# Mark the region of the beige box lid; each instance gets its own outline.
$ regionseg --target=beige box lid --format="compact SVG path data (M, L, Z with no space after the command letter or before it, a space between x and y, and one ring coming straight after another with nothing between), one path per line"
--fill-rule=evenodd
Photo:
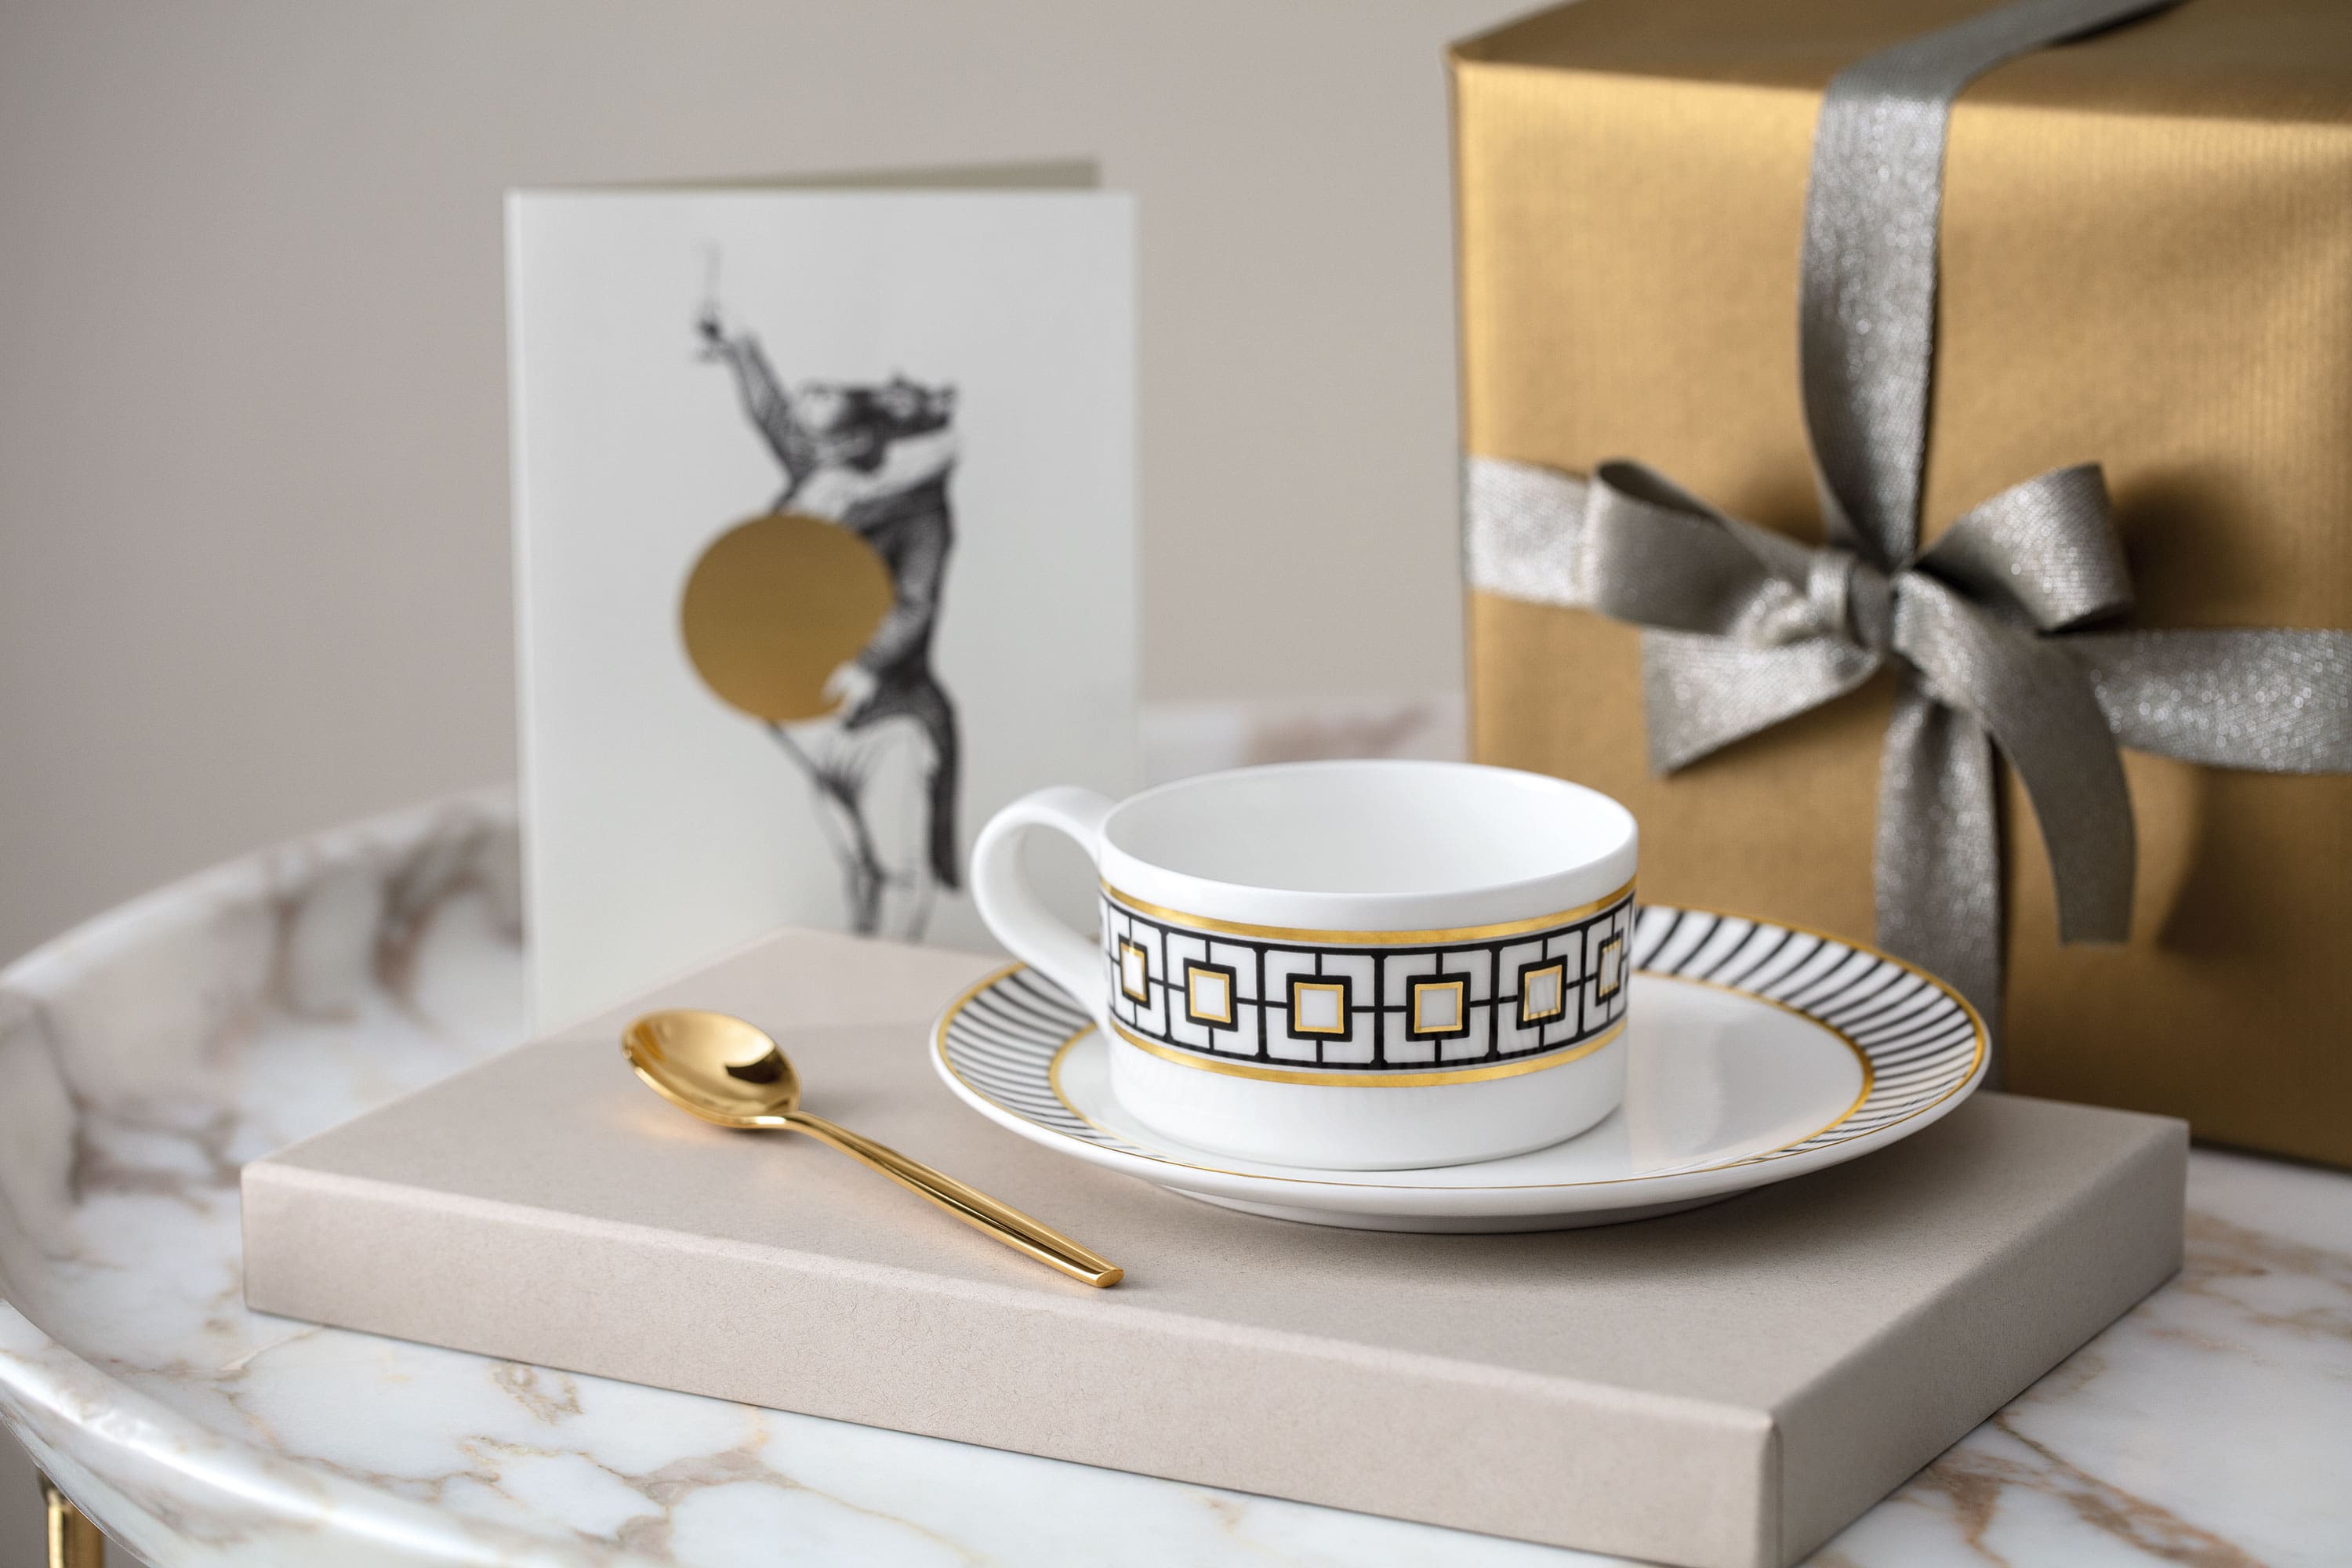
M620 1010L565 1030L245 1167L246 1292L252 1308L505 1358L1036 1454L1564 1545L1722 1568L1788 1563L1821 1542L2167 1278L2179 1262L2186 1130L2166 1120L1981 1093L1939 1124L1878 1155L1664 1220L1522 1236L1420 1236L1346 1231L1234 1214L1050 1153L988 1123L955 1100L930 1068L929 1022L992 960L786 931ZM742 1014L779 1036L802 1071L809 1108L924 1159L1057 1226L1127 1268L1124 1285L1094 1291L1009 1252L813 1140L698 1124L639 1086L618 1053L618 1026L640 1006L692 1005Z

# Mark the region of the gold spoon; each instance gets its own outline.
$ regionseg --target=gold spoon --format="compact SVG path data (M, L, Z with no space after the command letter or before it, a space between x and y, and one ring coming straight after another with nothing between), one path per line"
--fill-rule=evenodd
M667 1100L704 1121L740 1130L785 1129L807 1133L874 1168L992 1237L1091 1286L1106 1289L1121 1281L1123 1269L1032 1217L907 1156L798 1108L800 1085L791 1062L770 1036L740 1018L705 1010L677 1009L652 1013L632 1022L622 1034L623 1051L640 1078Z

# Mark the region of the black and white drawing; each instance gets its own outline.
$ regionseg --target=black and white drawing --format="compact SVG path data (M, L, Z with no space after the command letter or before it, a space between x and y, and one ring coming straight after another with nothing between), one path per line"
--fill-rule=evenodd
M726 189L520 192L509 201L518 632L530 1008L543 1027L583 1016L784 926L985 950L992 943L961 873L971 837L992 813L1036 787L1068 782L1123 796L1140 784L1136 718L1133 215L1128 197L1085 190ZM1042 896L1073 924L1090 917L1094 879L1048 857Z
M788 389L752 331L728 320L715 296L706 300L695 324L702 355L732 373L744 414L782 469L782 483L770 511L822 520L852 533L870 546L888 573L892 602L870 641L825 676L824 697L839 705L833 714L795 723L763 720L786 756L807 776L820 822L841 867L849 930L913 940L924 935L938 889L960 887L958 821L959 736L955 704L932 667L931 648L955 540L950 483L958 453L953 386L921 384L899 375L876 385L806 380Z

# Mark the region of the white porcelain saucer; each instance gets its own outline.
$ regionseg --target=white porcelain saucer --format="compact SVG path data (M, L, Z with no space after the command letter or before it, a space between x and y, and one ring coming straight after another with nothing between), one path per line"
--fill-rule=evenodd
M1216 1205L1286 1219L1373 1230L1493 1232L1566 1228L1664 1215L1857 1157L1896 1142L1943 1116L1977 1087L1986 1067L1987 1037L1977 1014L1950 987L1899 961L1836 938L1732 916L1649 906L1637 918L1630 1026L1617 1047L1630 1051L1625 1103L1594 1130L1542 1151L1477 1163L1410 1171L1337 1172L1246 1162L1175 1143L1134 1119L1110 1094L1106 1042L1068 996L1021 964L990 976L948 1009L934 1028L935 1065L952 1090L983 1115L1036 1143Z

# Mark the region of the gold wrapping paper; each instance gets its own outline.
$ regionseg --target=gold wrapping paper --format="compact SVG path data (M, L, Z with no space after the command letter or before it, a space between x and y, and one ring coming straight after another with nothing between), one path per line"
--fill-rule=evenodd
M2139 595L2131 626L2352 626L2352 7L2335 0L2193 0L2164 16L2003 66L1966 91L1953 115L1945 187L1942 279L1923 538L2008 484L2069 462L2105 465ZM1807 539L1821 537L1796 374L1796 268L1812 122L1827 78L1869 52L1983 8L1983 0L1584 0L1457 47L1455 68L1465 444L1472 452L1587 473L1607 458L1639 458L1735 513ZM2352 1165L2352 778L2239 773L2126 752L2140 839L2133 939L2123 947L2059 946L2048 870L2031 810L2011 780L2005 816L2011 920L2005 1072L2011 1089L2184 1116L2204 1139ZM1661 781L1643 760L1637 633L1588 614L1473 594L1468 622L1475 755L1579 779L1623 799L1643 825L1643 893L1865 935L1872 930L1872 846L1888 679Z

